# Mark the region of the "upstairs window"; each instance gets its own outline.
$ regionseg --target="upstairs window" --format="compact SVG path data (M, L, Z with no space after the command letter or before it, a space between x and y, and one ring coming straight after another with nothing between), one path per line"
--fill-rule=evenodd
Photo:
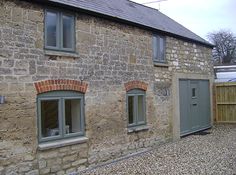
M142 125L146 124L145 105L145 91L138 89L135 89L128 91L127 95L127 99L128 117L128 126L130 127Z
M75 51L75 19L74 15L67 13L57 11L53 10L46 10L45 15L45 48L47 49L61 51L68 51L72 52Z
M68 138L73 137L84 136L84 95L80 93L71 91L56 91L52 92L49 92L38 95L37 101L38 107L38 111L39 141L42 142Z
M165 37L160 35L153 35L153 59L154 63L166 63L165 53L165 49L166 45Z

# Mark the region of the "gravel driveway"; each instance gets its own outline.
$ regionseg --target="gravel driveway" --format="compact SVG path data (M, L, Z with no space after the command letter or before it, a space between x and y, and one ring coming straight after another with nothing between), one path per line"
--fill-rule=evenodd
M236 125L217 125L213 129L206 131L211 134L203 135L193 135L183 138L177 142L171 143L166 144L153 149L147 152L110 164L82 173L82 175L154 175L184 175L184 174L188 175L192 174L197 175L199 174L204 175L212 174L210 175L236 175Z

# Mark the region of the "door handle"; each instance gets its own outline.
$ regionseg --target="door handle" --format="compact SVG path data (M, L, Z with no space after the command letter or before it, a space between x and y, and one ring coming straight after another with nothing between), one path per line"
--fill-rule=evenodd
M192 104L193 106L197 106L197 104Z

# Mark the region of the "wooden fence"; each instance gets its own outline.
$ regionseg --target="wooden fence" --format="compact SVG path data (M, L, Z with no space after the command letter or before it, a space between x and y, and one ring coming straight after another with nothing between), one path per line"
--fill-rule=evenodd
M215 83L214 86L214 101L215 107L214 105L215 117L215 121L218 123L236 123L236 83L234 82L229 82L225 83Z

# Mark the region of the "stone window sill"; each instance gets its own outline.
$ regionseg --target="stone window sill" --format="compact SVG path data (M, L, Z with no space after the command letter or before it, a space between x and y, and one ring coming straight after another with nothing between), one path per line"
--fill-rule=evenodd
M50 56L57 56L66 57L70 57L79 58L79 54L75 52L73 53L74 52L69 53L71 52L56 51L50 50L45 50L45 55Z
M40 143L38 146L39 150L46 150L56 148L72 145L77 144L84 143L88 141L88 138L86 137L82 137L78 138L73 138L65 140L54 141L46 143Z
M154 62L154 66L157 67L169 67L169 64L168 63Z
M130 128L128 128L128 133L138 132L143 131L149 130L150 128L151 127L144 125L146 126L138 126Z

